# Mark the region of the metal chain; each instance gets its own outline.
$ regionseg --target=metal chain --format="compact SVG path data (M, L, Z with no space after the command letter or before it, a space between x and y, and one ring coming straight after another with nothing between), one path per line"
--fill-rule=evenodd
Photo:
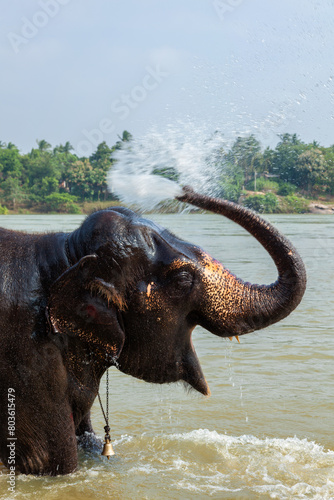
M106 423L106 428L107 426L109 430L109 385L109 372L107 369L106 376L106 413L104 410L99 392L98 390L98 397L101 409ZM95 376L95 372L94 370L94 374ZM107 431L106 431L107 433L109 432Z
M110 424L108 423L109 417L109 370L107 370L106 377L106 417L107 415L106 422L107 426Z

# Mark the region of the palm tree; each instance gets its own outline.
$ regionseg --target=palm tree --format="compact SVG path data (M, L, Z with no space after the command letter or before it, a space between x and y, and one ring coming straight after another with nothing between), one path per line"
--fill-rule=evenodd
M63 151L64 153L68 153L72 150L74 149L72 145L71 145L69 141L66 141L65 145L63 147Z
M65 144L65 145L60 144L54 148L53 152L56 154L57 153L63 153L67 154L72 150L74 149L70 142L68 140Z
M119 136L118 134L119 139L123 142L130 142L133 138L132 134L126 130L124 130L122 134L122 136Z
M51 148L51 144L44 140L38 140L38 139L36 140L38 147L38 149L41 151L47 151Z

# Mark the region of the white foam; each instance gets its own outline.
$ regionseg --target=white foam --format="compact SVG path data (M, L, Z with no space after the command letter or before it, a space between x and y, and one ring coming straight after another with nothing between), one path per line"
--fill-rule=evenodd
M66 476L57 478L40 478L18 475L17 480L17 490L21 492L23 488L28 498L32 498L32 493L36 489L44 496L48 494L65 496L71 489L76 489L80 492L91 489L97 496L104 491L111 481L120 491L132 494L139 484L144 484L153 491L158 491L159 485L166 487L178 497L186 497L191 494L207 496L232 493L243 497L263 497L282 500L295 499L333 500L334 496L333 472L334 468L334 453L315 442L296 437L280 438L261 438L251 435L232 436L207 429L197 429L192 431L169 434L150 435L146 433L135 435L125 434L113 442L119 446L115 462L103 460L100 455L88 457L80 461L79 470Z
M284 499L296 498L303 499L312 498L324 500L334 499L334 485L332 472L334 468L334 451L326 450L317 443L296 437L282 438L267 438L261 439L251 435L231 436L206 429L198 429L194 431L166 436L170 441L185 442L192 451L194 462L192 467L193 477L186 475L177 485L187 490L213 494L214 492L225 491L234 484L232 491L237 491L241 484L241 490L249 489L256 493L263 494L267 493L271 498ZM210 456L214 457L215 453L220 459L212 458L215 464L204 476L195 466L196 460L204 454Z

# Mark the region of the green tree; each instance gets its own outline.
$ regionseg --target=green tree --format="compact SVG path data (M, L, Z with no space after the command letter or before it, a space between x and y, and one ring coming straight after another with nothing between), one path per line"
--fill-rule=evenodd
M15 147L12 143L8 143L12 146L1 147L0 152L0 167L1 177L4 181L8 176L20 178L21 177L23 168L20 156L19 151L16 146Z
M69 141L67 141L64 146L61 144L57 146L53 149L53 153L55 154L60 153L68 154L75 149L72 146Z
M245 178L243 170L241 166L238 162L234 163L233 160L229 154L225 152L223 148L218 148L214 153L214 163L216 167L221 173L219 182L220 192L220 196L225 199L232 201L237 202L241 194L243 187Z
M53 193L57 193L59 189L59 180L55 177L44 177L40 179L36 179L33 185L29 191L37 197L35 198L44 201L45 197Z
M57 156L55 156L50 152L45 150L39 149L33 149L29 155L25 159L25 165L30 184L31 186L38 180L40 180L46 177L54 177L60 180L62 169L62 164L58 160Z
M227 154L226 159L230 166L234 166L238 172L238 173L243 172L245 184L254 177L254 172L262 172L262 163L263 163L260 143L252 133L249 137L238 137Z
M74 154L69 151L55 151L58 148L55 148L53 152L54 160L58 166L59 176L59 190L62 192L69 192L69 178L71 175L71 170L74 164L78 161L78 157Z
M121 149L124 145L124 143L129 142L130 142L134 139L133 138L132 134L125 130L124 130L121 137L118 134L119 141L117 141L115 145L112 147L112 151Z
M111 155L113 150L109 148L106 142L101 142L98 146L96 151L90 156L89 160L93 170L91 174L91 178L92 187L94 194L93 196L99 200L101 195L104 195L105 199L107 195L107 184L106 179L107 173L110 169L112 165Z
M321 150L317 148L312 148L301 153L297 158L296 167L298 174L298 186L309 194L311 194L316 185L320 191L324 191L326 188L327 171L326 173L326 160Z
M19 179L9 176L1 185L3 192L4 199L8 202L12 204L13 210L16 210L18 204L26 198L26 193L22 188Z
M47 141L43 139L44 140L36 140L36 142L38 146L39 151L50 151L51 147L51 144L47 142Z
M98 145L96 150L89 158L90 163L94 166L96 166L107 161L107 162L111 163L111 157L112 149L107 145L105 141Z
M327 187L327 191L330 195L334 196L334 145L328 148L322 148L323 153L326 164L326 178L325 183Z
M264 163L265 167L271 174L278 175L281 181L290 183L298 186L300 179L300 173L296 167L298 158L308 147L301 141L296 134L286 134L279 135L280 140L272 154L269 149L265 152L264 159Z
M264 195L253 195L246 198L243 204L247 207L260 213L274 213L278 211L278 206L279 206L277 197L273 193L268 193Z
M77 197L73 196L68 193L53 193L45 197L45 207L46 211L56 212L69 213L75 214L80 213L80 208L76 205Z
M22 183L26 190L29 194L31 202L36 203L43 202L45 197L54 192L58 192L62 176L63 166L58 155L54 155L49 146L42 146L41 149L34 149L28 154L21 158L24 166L24 174L22 177Z
M298 188L294 185L289 183L283 182L281 182L278 189L277 194L281 196L289 196L293 194L296 190Z
M263 153L262 164L264 171L265 172L269 172L273 170L273 165L275 157L275 151L269 147L267 147L264 151Z
M88 159L78 160L74 163L72 165L71 169L67 173L67 177L70 193L74 195L79 197L82 201L86 199L88 200L92 200L94 195L94 190L92 185L92 181L93 169Z
M230 150L226 152L223 147L217 148L214 154L214 162L216 166L221 172L220 185L221 191L220 195L224 198L232 201L237 202L246 183L252 179L256 179L256 174L262 171L263 156L261 152L261 145L254 135L246 137L238 137L232 146Z

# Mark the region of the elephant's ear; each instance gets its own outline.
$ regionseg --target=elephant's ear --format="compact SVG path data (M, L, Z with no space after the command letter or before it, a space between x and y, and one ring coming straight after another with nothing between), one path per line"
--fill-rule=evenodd
M125 336L120 312L125 309L125 302L121 294L110 281L113 274L109 272L108 283L101 277L102 269L101 259L96 255L89 255L84 257L76 264L64 272L51 286L47 312L53 334L60 334L75 337L88 344L92 350L97 352L102 356L106 356L116 360L120 353L124 344Z

